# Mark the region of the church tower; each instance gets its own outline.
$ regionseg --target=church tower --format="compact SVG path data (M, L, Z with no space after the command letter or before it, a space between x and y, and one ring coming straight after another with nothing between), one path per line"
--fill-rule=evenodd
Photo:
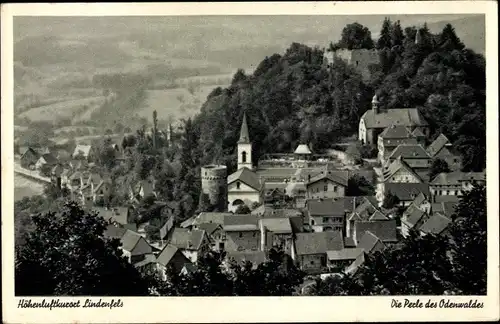
M243 118L242 124L240 132L240 137L238 141L238 149L237 147L238 155L238 170L244 167L249 168L247 169L252 169L252 145L250 141L247 122L246 117L246 113L244 113Z

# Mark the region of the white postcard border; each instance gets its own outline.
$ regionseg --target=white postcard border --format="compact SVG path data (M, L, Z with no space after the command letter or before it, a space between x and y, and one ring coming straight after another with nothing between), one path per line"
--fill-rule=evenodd
M264 322L367 321L451 321L455 320L468 321L493 320L499 318L499 280L498 135L498 36L497 3L493 1L421 1L410 2L389 1L385 2L345 2L215 3L193 3L61 4L12 4L2 5L2 49L1 53L2 89L1 103L2 173L2 304L5 323L55 323L78 322L94 323L195 322ZM435 301L448 298L454 302L467 302L472 299L484 303L484 309L455 309L451 308L431 309L398 309L390 307L392 297L239 297L209 298L203 297L173 298L157 297L121 298L125 307L110 309L81 308L75 309L23 309L17 307L21 298L14 298L14 256L13 203L13 96L12 17L17 15L52 16L193 15L334 15L435 14L463 14L468 13L485 14L486 24L487 100L487 149L488 249L488 295L479 297L431 296L398 296L399 301L405 298L426 302L430 297ZM83 304L86 298L60 298L61 301L78 300ZM45 298L32 298L32 301L40 301Z

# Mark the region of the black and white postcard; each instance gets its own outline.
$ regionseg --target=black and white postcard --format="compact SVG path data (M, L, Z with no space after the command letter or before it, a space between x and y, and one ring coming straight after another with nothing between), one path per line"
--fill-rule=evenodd
M3 315L7 323L281 322L350 321L498 320L499 304L497 3L489 1L459 2L359 2L275 3L2 4L2 236Z

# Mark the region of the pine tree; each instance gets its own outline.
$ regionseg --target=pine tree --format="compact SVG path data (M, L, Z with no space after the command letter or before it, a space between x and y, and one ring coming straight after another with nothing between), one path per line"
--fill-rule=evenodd
M391 30L392 28L390 19L386 17L384 20L381 30L379 38L377 42L377 49L381 50L382 49L387 48L391 48Z

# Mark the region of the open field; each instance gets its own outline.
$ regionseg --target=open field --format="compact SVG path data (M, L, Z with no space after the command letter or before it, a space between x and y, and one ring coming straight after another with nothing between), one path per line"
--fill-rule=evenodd
M104 102L105 98L104 96L97 96L83 99L71 100L31 109L24 112L20 115L21 118L26 117L33 121L53 121L56 119L68 118L72 118L79 114L79 112L83 112L91 107L96 106L100 106Z

